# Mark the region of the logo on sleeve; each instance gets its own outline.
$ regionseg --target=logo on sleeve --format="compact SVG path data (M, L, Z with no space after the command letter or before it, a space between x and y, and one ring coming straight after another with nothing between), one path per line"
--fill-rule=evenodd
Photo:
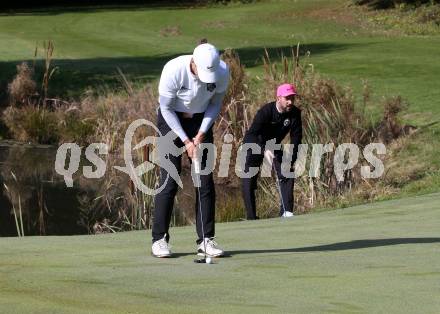
M286 127L290 125L290 120L289 119L285 119L283 125L284 123L284 127Z

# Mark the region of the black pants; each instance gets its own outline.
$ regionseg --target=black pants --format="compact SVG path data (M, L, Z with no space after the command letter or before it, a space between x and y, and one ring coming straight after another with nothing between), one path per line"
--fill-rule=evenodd
M153 242L163 238L166 234L167 241L169 241L169 229L175 198L178 188L176 181L170 176L163 190L155 196L155 202L152 232ZM213 173L206 175L200 175L200 191L201 209L203 217L203 223L204 237L209 238L214 237L215 231L215 190L213 178ZM183 118L182 114L177 113L182 127L189 138L195 137L199 129L205 113L194 114L192 118ZM197 244L201 243L203 238L202 227L202 223L199 211L199 199L198 190L196 187L196 201L195 208L196 214ZM166 135L171 129L165 121L159 109L157 124L162 135ZM182 155L176 157L168 153L168 157L175 167L180 175L181 169ZM213 143L212 126L205 135L204 143ZM167 171L161 167L160 172L160 181L159 186L162 186L167 177ZM207 150L205 150L202 155L201 166L203 170L206 166ZM179 147L183 147L184 143L179 138L175 138L174 144Z
M277 187L281 192L280 199L280 209L279 213L281 217L285 211L293 212L293 206L294 200L293 195L294 179L284 177L281 173L281 158L274 157L273 164L278 178ZM257 188L258 178L260 171L250 178L242 178L242 193L245 205L247 219L250 220L257 219L256 210L255 192ZM255 167L260 168L264 159L264 154L252 154L248 150L246 157L245 172L248 172L250 167ZM261 151L265 151L263 147Z

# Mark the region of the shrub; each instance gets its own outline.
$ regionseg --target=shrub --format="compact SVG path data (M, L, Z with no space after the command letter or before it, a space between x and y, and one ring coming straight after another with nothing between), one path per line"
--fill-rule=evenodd
M41 106L36 106L28 105L20 108L8 107L3 113L3 120L11 133L15 139L28 142L47 144L57 143L59 139L59 129L56 115L52 112Z
M94 117L88 117L83 114L78 106L69 104L56 107L54 112L57 118L59 129L59 142L74 142L80 145L85 145L91 142L94 133L95 127L96 122Z
M8 91L10 98L11 104L23 103L27 103L28 99L32 96L36 94L36 83L33 79L34 70L30 68L26 62L17 65L17 73L12 82L8 86Z
M426 24L427 23L432 23L438 26L440 26L440 6L426 6L419 9L417 13L417 22Z
M366 5L372 8L377 9L387 9L396 7L401 6L409 5L415 7L417 7L426 4L436 4L440 3L440 0L353 0L354 3L358 5Z

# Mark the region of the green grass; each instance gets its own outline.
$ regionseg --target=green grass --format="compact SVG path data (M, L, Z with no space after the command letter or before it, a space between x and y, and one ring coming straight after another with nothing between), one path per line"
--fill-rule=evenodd
M384 202L321 213L299 216L289 220L274 219L261 221L217 224L218 240L232 256L220 259L216 265L193 264L195 227L172 228L172 243L178 258L156 259L150 256L150 235L145 232L132 232L94 236L9 238L0 239L0 311L4 313L177 313L211 312L217 313L439 313L440 307L440 193L425 196Z
M319 0L303 1L263 1L248 5L236 5L181 9L153 8L90 9L81 11L51 10L44 12L0 16L0 86L5 86L11 79L18 61L32 59L36 42L42 48L42 41L50 39L55 43L55 65L61 67L52 82L52 94L77 96L88 87L116 83L116 66L120 67L130 78L144 82L157 79L165 62L175 55L191 52L196 42L201 38L206 37L222 49L229 47L236 48L253 76L262 73L260 56L264 47L273 48L273 53L294 46L299 42L303 45L304 51L309 50L316 70L345 83L350 83L356 91L360 91L362 80L368 80L374 89L378 100L382 95L400 94L411 102L411 113L426 112L424 117L414 116L417 121L429 121L433 115L438 115L440 110L436 103L440 95L439 84L440 60L437 56L440 43L440 36L390 36L378 35L372 30L360 27L360 23L352 16L345 0L329 1ZM178 26L181 35L164 37L159 32L168 26ZM341 13L342 17L334 16L335 12Z

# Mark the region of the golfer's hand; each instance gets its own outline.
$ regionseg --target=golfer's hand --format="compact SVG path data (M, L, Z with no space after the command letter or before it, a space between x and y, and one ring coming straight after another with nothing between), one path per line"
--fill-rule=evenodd
M193 139L194 145L197 146L204 142L205 134L203 132L198 132L198 134Z
M184 142L186 151L189 157L189 158L194 159L192 158L196 157L196 147L193 141L187 140Z
M268 162L272 163L273 159L274 159L274 155L272 151L268 150L267 150L264 152L264 156L265 158Z

